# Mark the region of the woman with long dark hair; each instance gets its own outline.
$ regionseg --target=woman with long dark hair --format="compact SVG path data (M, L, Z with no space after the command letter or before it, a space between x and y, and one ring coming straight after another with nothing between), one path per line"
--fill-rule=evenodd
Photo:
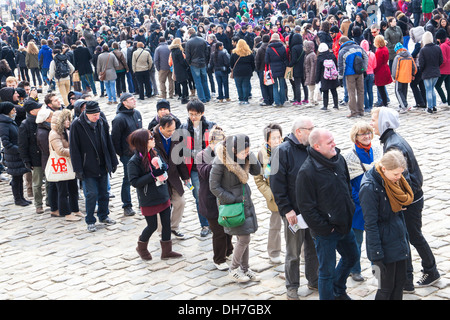
M131 133L128 139L130 146L134 149L135 153L128 163L128 174L131 185L136 188L139 204L141 211L147 222L147 226L139 237L136 250L143 260L150 260L153 258L147 248L150 237L157 229L158 225L157 214L159 213L162 226L161 245L162 250L161 255L161 259L176 258L183 255L172 251L171 230L171 223L170 218L171 214L169 193L166 181L168 168L156 151L154 138L152 133L146 129L138 129Z

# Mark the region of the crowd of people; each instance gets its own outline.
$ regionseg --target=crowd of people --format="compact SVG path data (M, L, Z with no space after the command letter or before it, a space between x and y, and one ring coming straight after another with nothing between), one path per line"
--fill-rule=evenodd
M308 287L319 292L320 299L351 299L346 293L347 276L362 282L360 261L364 232L368 256L380 281L375 299L401 299L403 292L414 292L410 244L414 245L422 260L423 276L415 286L433 285L440 277L433 254L421 231L421 213L423 208L422 175L411 146L395 131L399 125L399 113L407 113L413 106L408 103L408 85L412 90L416 108L422 108L431 114L437 112L436 90L443 104L450 104L450 47L448 18L449 6L432 0L309 1L125 1L108 2L88 1L72 5L33 4L11 9L12 21L2 21L0 68L0 133L2 145L2 171L8 172L15 206L27 206L33 203L39 215L49 206L52 217L63 217L68 221L85 220L88 232L96 231L97 216L100 223L110 225L116 222L109 217L110 179L121 163L123 167L121 198L124 216L134 215L131 187L136 189L138 204L147 225L138 238L136 250L143 260L152 260L147 243L155 231L161 234L161 259L178 258L183 255L172 250L172 238L185 239L180 227L185 207L185 190L193 191L202 237L212 234L214 264L220 270L228 270L230 278L237 282L260 281L260 276L250 269L250 239L259 226L248 180L251 174L271 213L267 250L271 263L282 264L281 251L282 224L286 241L285 268L287 299L298 299L300 255L303 248ZM350 119L371 114L371 123L359 118L350 131L352 150L343 156L336 146L332 132L316 126L310 117L295 118L290 133L284 137L280 125L275 122L264 128L264 141L257 155L250 151L250 139L246 134L227 135L218 123L206 119L205 111L210 101L225 103L231 101L229 82L233 78L239 103L246 106L251 98L261 97L257 105L281 107L288 101L297 106L309 106L327 110L330 92L335 109L348 105ZM224 227L219 217L227 205L242 203L243 225ZM137 100L155 101L156 114L147 127L137 107ZM109 123L99 104L102 97L118 108L114 119ZM186 105L188 120L183 123L171 112L171 102ZM394 82L398 111L385 88ZM371 145L375 134L381 138L382 150ZM78 202L84 195L85 213L80 212ZM339 102L337 90L342 85L345 96ZM251 87L254 71L258 79L259 87ZM336 267L336 252L342 257ZM374 84L378 97L374 101Z

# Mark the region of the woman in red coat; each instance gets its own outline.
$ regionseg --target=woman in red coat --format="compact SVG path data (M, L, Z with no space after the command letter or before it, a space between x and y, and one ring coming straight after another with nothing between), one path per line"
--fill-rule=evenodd
M375 53L376 61L376 67L374 70L375 81L374 82L382 99L383 106L387 106L387 95L386 91L385 86L391 83L392 79L390 69L388 64L389 58L389 52L386 46L386 43L382 35L377 35L374 40L374 44L377 49Z

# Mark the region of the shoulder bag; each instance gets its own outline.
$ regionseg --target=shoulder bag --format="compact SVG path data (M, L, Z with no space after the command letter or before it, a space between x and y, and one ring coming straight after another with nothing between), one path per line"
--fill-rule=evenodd
M243 201L239 203L229 204L223 205L219 205L219 213L218 222L221 226L229 228L237 227L242 225L245 221L244 202L245 204L245 184L243 184Z
M230 79L233 79L234 77L233 72L234 68L241 57L239 57L235 63L232 69L231 70L230 75Z
M111 52L110 54L109 52L106 64L104 70L98 73L98 77L100 81L105 81L106 77L106 70L108 66L110 56Z

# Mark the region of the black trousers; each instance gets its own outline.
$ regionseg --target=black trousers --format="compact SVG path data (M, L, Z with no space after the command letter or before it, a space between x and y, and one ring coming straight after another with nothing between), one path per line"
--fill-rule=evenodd
M169 241L171 238L171 220L170 222L171 214L171 206L159 213L162 226L161 239L163 241ZM158 225L157 214L150 216L145 216L146 221L147 223L147 227L143 231L140 237L140 241L144 242L148 242L151 236L157 229Z
M213 235L212 234L213 254L213 259L214 263L218 264L225 263L227 257L233 253L232 236L225 233L223 227L219 224L217 219L207 219L211 230Z
M406 279L406 260L403 260L387 264L386 265L386 271L381 274L381 279L379 279L379 288L376 293L375 300L402 300L403 294L403 289Z
M122 93L127 92L126 89L126 72L119 72L115 74L117 74L116 85L116 93L119 98L121 94Z
M329 91L331 91L333 99L334 107L338 107L338 96L336 88L334 88L332 89L323 91L323 103L324 107L328 108L329 95Z
M10 184L11 186L14 199L14 201L18 201L19 200L24 199L23 192L23 175L19 175L15 176L12 176L12 178Z
M381 97L383 106L387 106L387 96L385 88L385 86L377 86L378 91Z
M67 181L60 181L56 182L57 189L58 195L58 207L60 215L63 216L71 214L73 212L79 212L78 199L78 188L77 179Z
M147 97L151 97L152 93L152 88L150 82L150 75L149 71L139 71L141 72L136 72L135 75L139 90L139 99L144 100L144 92ZM144 90L145 87L145 92Z

